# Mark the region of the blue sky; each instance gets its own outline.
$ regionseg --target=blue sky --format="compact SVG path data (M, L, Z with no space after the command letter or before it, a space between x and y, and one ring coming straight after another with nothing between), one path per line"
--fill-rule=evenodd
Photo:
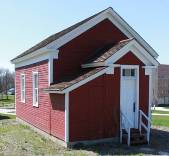
M7 0L1 1L0 10L0 67L10 68L9 69L14 71L14 66L9 62L12 58L31 47L32 46L50 35L59 31L100 11L110 6L120 14L141 36L156 50L159 55L158 60L162 63L169 64L169 47L168 49L169 41L169 0L142 0L140 1L132 0L86 0L85 1L79 0L25 0Z

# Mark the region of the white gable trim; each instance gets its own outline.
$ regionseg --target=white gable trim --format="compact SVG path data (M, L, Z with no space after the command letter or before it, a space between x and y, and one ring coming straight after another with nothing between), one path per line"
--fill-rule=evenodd
M93 27L97 24L106 19L108 19L121 31L129 38L135 38L151 55L156 58L158 57L158 55L155 51L142 37L119 16L112 8L108 8L103 12L99 14L95 17L86 22L70 32L66 34L54 41L50 43L44 47L37 50L31 53L20 58L15 59L11 61L13 64L17 64L20 62L31 59L38 55L42 55L51 49L57 49L59 48L70 41L86 31ZM29 64L28 61L27 64Z
M138 41L133 40L131 41L126 45L118 51L104 62L93 63L85 64L82 65L82 68L96 67L101 66L109 66L113 64L126 54L131 51L134 55L146 65L149 66L158 66L159 64L159 62L148 53L141 45L136 42Z
M136 38L136 39L151 55L156 58L158 57L158 55L155 51L141 36L120 17L112 8L109 8L103 12L85 23L81 25L75 29L68 33L56 40L52 42L47 45L48 48L53 48L57 49L59 48L70 41L86 31L93 27L97 24L104 20L104 19L108 19L118 28L129 38Z
M154 58L139 44L134 40L133 40L130 42L125 46L118 51L108 59L105 61L105 65L108 65L113 64L117 61L122 57L125 55L130 51L139 59L146 65L152 65L157 66L159 65L158 61Z

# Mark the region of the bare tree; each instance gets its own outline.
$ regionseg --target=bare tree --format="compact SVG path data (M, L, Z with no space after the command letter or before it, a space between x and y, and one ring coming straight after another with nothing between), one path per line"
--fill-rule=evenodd
M0 92L2 96L3 99L3 94L6 94L7 96L6 96L8 100L8 92L8 91L10 88L14 88L14 76L15 78L14 74L15 76L14 72L10 72L9 69L0 69Z

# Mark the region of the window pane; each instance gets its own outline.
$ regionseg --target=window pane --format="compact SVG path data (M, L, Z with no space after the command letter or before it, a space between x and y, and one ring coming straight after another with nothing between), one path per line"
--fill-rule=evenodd
M123 76L130 76L131 74L131 70L129 69L123 69Z
M38 89L35 89L35 101L37 104L38 100Z
M25 75L21 75L21 100L22 102L25 101Z
M33 76L33 104L34 106L38 106L38 73L34 73Z
M135 69L131 69L131 76L135 76Z
M37 88L38 88L38 75L36 73L34 76L34 87Z

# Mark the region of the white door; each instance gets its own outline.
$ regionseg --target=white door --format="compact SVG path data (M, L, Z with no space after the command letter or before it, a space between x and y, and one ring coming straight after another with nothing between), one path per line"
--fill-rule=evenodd
M138 125L138 117L137 96L137 71L136 69L122 68L121 73L121 110L123 113L130 121L132 125L130 125L132 129L133 128L138 128L137 123Z

